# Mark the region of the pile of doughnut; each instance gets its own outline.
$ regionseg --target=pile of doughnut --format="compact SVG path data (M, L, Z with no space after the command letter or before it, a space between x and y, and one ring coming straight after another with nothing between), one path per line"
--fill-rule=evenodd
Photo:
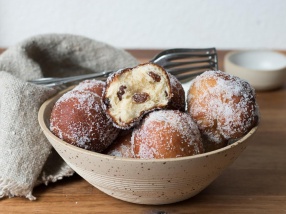
M146 159L174 158L195 155L219 149L242 137L250 131L259 122L259 113L254 90L249 83L239 78L220 71L206 71L192 80L187 93L177 79L160 66L152 63L145 63L132 68L122 69L112 74L104 81L94 79L82 81L75 87L61 96L54 105L50 118L50 129L53 134L68 143L81 148L92 151L120 157Z

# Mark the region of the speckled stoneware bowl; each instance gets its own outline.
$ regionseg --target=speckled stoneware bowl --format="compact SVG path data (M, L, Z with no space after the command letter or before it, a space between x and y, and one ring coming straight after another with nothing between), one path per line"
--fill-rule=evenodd
M241 153L246 148L249 137L255 132L257 127L253 128L248 134L233 144L221 149L211 152L194 156L167 159L145 160L115 157L85 150L69 144L63 141L52 134L49 129L49 119L52 108L56 100L65 92L63 92L52 98L46 101L41 107L38 115L39 123L44 133L55 149L60 155L78 174L95 187L107 194L116 198L133 203L144 204L169 204L187 199L197 194L205 188L220 175L222 171L230 165Z

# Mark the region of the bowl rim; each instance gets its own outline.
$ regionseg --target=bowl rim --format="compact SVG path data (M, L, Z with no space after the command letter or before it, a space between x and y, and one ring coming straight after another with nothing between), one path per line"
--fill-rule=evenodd
M286 56L283 54L279 52L270 50L261 50L257 49L259 50L245 50L231 51L226 54L224 58L224 63L229 63L240 68L252 71L267 72L271 71L272 72L276 71L280 71L284 69L286 69ZM239 64L233 61L232 58L235 56L239 54L248 53L262 53L260 52L270 53L277 56L284 57L285 59L285 66L281 66L273 69L255 69L243 66L242 64Z
M130 158L114 156L87 150L70 144L64 141L53 134L47 126L45 121L47 120L44 118L45 112L47 107L53 103L54 103L66 92L72 89L75 86L72 86L58 93L44 102L41 106L38 112L38 122L41 128L45 135L47 135L55 141L63 145L68 148L78 152L97 157L112 160L123 161L130 162L128 161L135 162L133 161L142 163L142 162L146 163L155 162L161 163L160 162L180 161L184 160L195 159L203 157L206 157L220 153L233 147L235 147L251 136L255 133L258 127L258 124L254 127L246 134L242 137L238 139L234 142L222 148L213 151L200 154L198 154L191 156L179 157L175 158L153 159L148 159Z

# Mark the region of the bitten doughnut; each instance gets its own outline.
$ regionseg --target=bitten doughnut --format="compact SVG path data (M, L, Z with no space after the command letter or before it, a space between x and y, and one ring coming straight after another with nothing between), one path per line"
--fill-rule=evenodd
M185 92L183 87L179 80L174 76L169 73L168 73L169 75L171 88L172 92L172 96L171 100L168 105L167 107L168 109L184 111L187 109L185 109L186 107Z
M245 81L239 78L220 71L206 71L192 81L188 94L187 101L187 110L193 119L197 124L204 140L205 150L209 151L220 148L227 145L228 141L241 137L257 124L258 120L258 107L256 102L254 89Z
M102 97L103 92L106 84L105 83L104 81L93 79L88 79L90 80L85 80L79 83L73 90L74 91L87 91L92 92L96 94L101 97Z
M176 110L158 110L150 113L144 118L139 127L135 128L132 138L132 143L134 146L134 153L136 158L146 159L173 158L187 156L203 153L203 146L201 138L200 133L197 126L194 122L189 114Z
M132 130L123 130L119 135L114 141L111 145L105 152L105 154L107 154L113 156L129 158L134 158L133 145L132 147L131 140L132 134Z
M110 120L106 116L102 108L102 102L100 97L94 93L91 93L87 91L81 91L73 90L64 94L55 104L52 110L50 120L50 129L54 135L67 142L78 147L97 152L101 152L109 146L119 133L119 129L115 128Z
M124 69L114 73L107 80L106 88L103 95L103 100L107 115L111 118L115 126L124 129L132 128L141 118L145 114L155 109L171 108L184 109L186 103L181 101L182 98L177 97L181 91L176 89L172 89L172 83L177 84L181 84L174 80L172 76L170 81L170 75L160 66L152 63L147 63L136 66L138 67ZM174 104L173 105L173 101L178 103Z

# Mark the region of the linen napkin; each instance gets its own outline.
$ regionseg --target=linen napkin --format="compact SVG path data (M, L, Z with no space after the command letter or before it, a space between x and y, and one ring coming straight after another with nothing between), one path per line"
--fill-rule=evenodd
M45 76L52 76L61 77L101 71L106 70L116 70L122 68L135 66L139 63L135 58L125 51L114 47L108 44L77 35L59 34L48 34L44 35L38 35L23 41L9 48L0 55L0 198L7 197L22 196L34 201L35 197L32 194L33 188L37 185L44 183L54 182L66 176L71 176L74 172L61 158L52 147L42 132L38 124L37 115L39 108L44 101L58 92L58 88L47 88L25 82L30 79L39 78Z

